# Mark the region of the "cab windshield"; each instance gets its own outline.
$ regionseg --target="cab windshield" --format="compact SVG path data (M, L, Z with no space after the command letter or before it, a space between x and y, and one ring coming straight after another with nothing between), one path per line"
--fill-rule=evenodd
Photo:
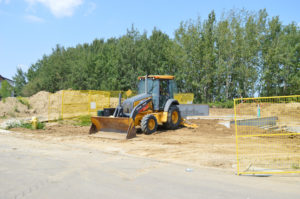
M147 83L148 81L148 85L147 89L149 94L152 94L155 88L156 86L158 90L158 81L156 80L154 80L150 78L148 78ZM146 93L145 92L145 79L141 79L138 84L138 94Z

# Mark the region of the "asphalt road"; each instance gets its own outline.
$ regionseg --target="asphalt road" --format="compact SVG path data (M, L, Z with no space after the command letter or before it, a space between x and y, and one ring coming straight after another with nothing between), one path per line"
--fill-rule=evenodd
M109 152L95 150L81 145L67 145L60 143L49 143L44 141L24 139L13 134L0 133L0 199L21 198L39 199L80 198L183 198L232 198L244 199L261 198L265 199L300 198L300 176L296 175L263 177L243 176L236 176L232 171L197 167L189 168L189 166L170 163L139 157L135 157L113 151Z

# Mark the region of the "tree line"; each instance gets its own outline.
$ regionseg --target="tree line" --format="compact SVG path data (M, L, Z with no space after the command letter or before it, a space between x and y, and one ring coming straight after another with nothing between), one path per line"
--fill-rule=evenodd
M13 78L16 85L15 90L16 94L28 96L42 90L53 92L63 89L123 90L136 89L137 77L146 74L166 74L175 75L178 88L180 92L190 92L195 94L195 102L202 102L227 101L237 97L272 96L300 94L300 28L293 22L284 26L278 17L269 17L265 9L257 12L250 12L246 10L232 10L224 14L217 20L214 10L209 14L207 19L203 20L199 18L181 22L176 30L172 38L160 30L154 28L149 36L146 32L141 33L132 26L125 35L118 38L113 37L108 39L96 39L91 43L79 44L75 47L66 48L59 45L55 47L50 55L45 55L26 71L19 69Z

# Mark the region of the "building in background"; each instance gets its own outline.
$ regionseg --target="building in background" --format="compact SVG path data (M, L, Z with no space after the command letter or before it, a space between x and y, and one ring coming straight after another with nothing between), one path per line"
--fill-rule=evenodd
M2 83L3 81L7 81L13 88L14 86L14 81L4 77L1 75L0 76L0 88L1 90ZM12 98L14 95L14 91L12 91L11 94ZM1 99L1 95L0 97Z

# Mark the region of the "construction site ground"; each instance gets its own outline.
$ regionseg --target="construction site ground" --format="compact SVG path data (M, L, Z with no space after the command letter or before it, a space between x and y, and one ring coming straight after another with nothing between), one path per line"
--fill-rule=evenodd
M155 159L155 160L186 164L192 166L203 166L227 169L233 172L236 170L235 139L234 125L228 128L220 123L224 120L210 119L193 119L188 121L198 125L198 128L194 129L183 127L176 130L165 130L161 128L156 132L151 135L137 134L137 137L129 140L125 140L125 134L101 132L95 134L89 135L89 126L79 126L69 121L63 121L47 123L46 128L42 130L33 130L21 128L14 128L10 131L19 132L16 136L31 140L37 140L41 142L68 144L78 144L93 149L100 149L104 151L122 154L127 154Z
M157 132L151 135L137 134L137 137L129 140L121 139L126 136L115 133L100 132L90 135L88 126L78 126L77 122L72 120L64 120L46 123L45 129L39 130L33 130L22 128L14 128L9 131L0 130L0 198L152 198L272 198L298 198L300 192L298 188L300 184L299 174L279 175L274 175L263 178L236 175L236 154L235 129L233 125L229 125L233 117L233 109L221 109L211 108L209 116L189 120L189 122L199 125L195 129L184 127L174 130L166 130L159 128Z
M234 164L234 145L232 140L232 134L228 131L217 138L207 135L195 142L181 136L196 133L192 130L184 129L168 132L162 132L149 136L142 135L135 139L122 141L111 140L85 135L86 127L76 127L61 124L50 127L42 132L30 132L23 129L13 129L19 132L13 133L1 130L0 137L0 198L8 199L13 198L65 198L158 198L254 198L258 199L291 198L299 198L300 192L299 188L300 182L299 175L276 175L268 177L236 176L230 164ZM205 129L205 122L199 121L198 124L203 124ZM208 143L213 143L213 139L217 140L210 147ZM209 168L202 165L212 166L217 168ZM229 149L223 147L224 142ZM163 141L158 141L160 137ZM191 142L188 147L187 142ZM207 125L211 122L207 121Z
M151 135L139 134L133 139L125 140L125 134L106 132L98 132L95 134L89 134L89 130L90 126L79 126L77 120L64 120L46 123L45 129L37 130L33 130L22 128L13 128L9 131L17 132L12 135L27 140L35 140L44 143L59 143L63 145L75 145L111 153L131 155L139 157L150 158L159 161L183 164L193 166L210 167L222 169L234 173L237 171L236 150L235 126L229 122L233 119L233 109L225 109L211 108L209 116L201 116L196 119L189 119L188 122L195 124L199 127L191 128L184 127L174 130L166 130L159 127L157 131ZM255 148L255 144L259 147L264 141L268 145L268 139L261 139L257 143L251 141L251 147L247 147L250 151ZM296 150L297 146L290 149ZM292 142L296 143L295 138Z

